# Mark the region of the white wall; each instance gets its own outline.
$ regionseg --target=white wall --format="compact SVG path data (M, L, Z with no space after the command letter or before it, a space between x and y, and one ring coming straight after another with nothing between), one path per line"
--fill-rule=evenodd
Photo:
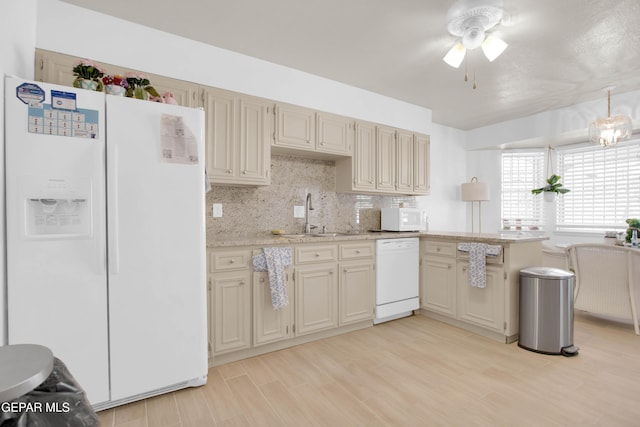
M0 74L3 78L5 74L16 75L28 79L33 79L34 50L36 31L36 0L3 0L0 16ZM5 248L4 190L0 195L0 284L0 342L0 346L6 345L6 287ZM4 189L4 80L0 86L0 135L2 139L2 146L0 150L0 189Z
M466 231L466 203L461 201L460 192L460 184L467 181L467 154L465 150L467 132L433 123L430 138L431 143L430 164L430 171L431 191L429 196L417 197L417 203L418 207L426 210L429 218L429 230L448 231Z
M429 134L431 121L431 110L286 67L229 51L125 21L55 0L38 0L38 18L37 47L189 81L330 112Z

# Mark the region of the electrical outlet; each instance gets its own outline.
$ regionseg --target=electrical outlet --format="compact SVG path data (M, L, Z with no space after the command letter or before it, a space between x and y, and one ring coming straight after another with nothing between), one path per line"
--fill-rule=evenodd
M303 206L294 206L294 218L304 218L305 216L305 207Z
M215 218L219 218L223 216L222 205L223 204L215 203L214 202L212 209L212 216Z

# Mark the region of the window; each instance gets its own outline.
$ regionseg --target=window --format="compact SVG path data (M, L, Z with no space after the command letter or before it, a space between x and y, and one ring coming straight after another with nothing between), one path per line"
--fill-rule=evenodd
M604 148L594 145L561 149L557 148L558 164L558 173L562 178L563 185L572 191L557 199L557 230L568 231L602 231L626 228L626 219L640 217L640 140L632 140L614 147Z
M502 226L504 230L537 230L543 228L543 198L532 194L530 190L540 187L545 180L544 173L544 163L545 159L544 150L520 152L516 151L502 153L502 177L501 208Z

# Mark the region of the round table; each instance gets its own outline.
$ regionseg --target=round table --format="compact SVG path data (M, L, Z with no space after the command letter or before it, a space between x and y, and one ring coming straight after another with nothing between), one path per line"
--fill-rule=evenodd
M0 347L0 402L7 402L17 398L31 391L43 382L51 373L53 369L54 357L50 349L44 346L32 344L19 344Z

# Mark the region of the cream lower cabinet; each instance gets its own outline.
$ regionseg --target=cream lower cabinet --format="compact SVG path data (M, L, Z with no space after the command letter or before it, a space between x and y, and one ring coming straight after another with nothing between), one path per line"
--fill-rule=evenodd
M248 348L251 344L251 279L250 260L251 252L247 250L233 250L229 251L213 251L209 253L208 259L209 310L210 310L209 341L214 355Z
M502 246L502 253L496 257L486 257L486 286L482 288L470 286L468 278L468 254L457 251L457 242L465 242L464 237L438 237L421 238L421 276L421 312L428 316L487 336L503 342L512 342L517 340L519 329L519 271L524 268L541 265L542 239L502 239L498 240L473 238L473 241Z
M457 311L456 263L455 257L451 258L434 256L421 256L420 265L421 284L420 293L421 307L455 318Z
M294 275L295 289L295 332L297 336L337 327L338 323L338 244L314 245L298 245L295 249L295 271Z
M251 256L262 253L262 249L253 247L217 248L208 250L208 270L209 296L208 305L210 362L213 366L263 353L373 325L373 316L375 281L375 245L373 241L342 242L310 243L291 245L293 252L293 263L285 272L289 305L279 310L273 310L268 272L253 272Z
M308 265L296 267L295 276L295 334L298 336L331 328L338 327L337 309L338 305L338 283L337 264L331 262L330 264Z
M267 272L259 272L253 274L253 346L256 347L288 339L293 336L293 327L292 305L295 300L295 294L290 280L287 280L287 293L290 303L287 307L274 311L272 303L269 279Z
M353 243L344 243L339 246L339 256L340 260L339 269L340 273L339 284L339 324L344 325L373 319L375 300L375 278L374 267L375 247L373 242L357 242Z
M490 265L486 266L486 286L482 288L470 286L468 276L468 263L458 263L457 278L458 300L458 319L483 327L499 333L503 332L505 327L504 322L504 305L505 285L504 270L502 266L496 266Z

